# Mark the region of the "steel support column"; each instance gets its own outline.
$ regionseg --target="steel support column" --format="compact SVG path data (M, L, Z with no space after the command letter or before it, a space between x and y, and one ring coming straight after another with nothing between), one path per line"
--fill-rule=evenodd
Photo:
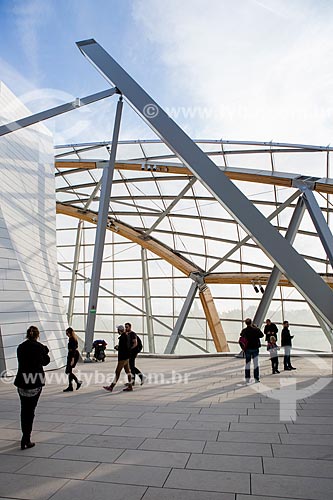
M250 201L222 171L185 133L162 109L122 68L95 40L91 39L76 43L80 50L110 82L114 82L116 86L126 97L137 112L164 142L193 173L243 228L281 271L285 274L306 300L326 321L333 329L333 293L311 266L305 261Z
M76 238L74 257L73 263L71 284L70 291L68 307L67 316L68 325L72 325L73 312L77 281L77 276L79 259L81 246L82 234L84 221L80 220L78 224Z
M324 248L330 263L333 268L333 236L315 197L311 189L305 189L303 195L306 206Z
M260 303L253 319L253 323L257 325L260 329L268 310L272 300L282 274L280 270L275 266L274 266L263 295ZM292 245L295 238L304 214L305 209L305 205L303 197L299 197L297 204L294 211L288 228L285 237L285 239L291 243Z
M154 331L153 326L152 313L151 300L149 280L148 266L147 257L147 251L145 248L141 248L142 272L144 295L146 314L146 319L148 338L149 353L155 353Z
M187 318L195 297L198 286L194 280L191 285L188 293L175 325L164 352L166 354L173 354L177 345Z
M103 255L106 229L108 218L110 198L113 176L120 126L123 104L122 97L120 97L117 105L109 164L104 169L102 177L101 191L98 215L98 219L95 239L93 264L89 300L85 338L85 349L87 356L87 360L89 360L92 347L97 308L98 296Z

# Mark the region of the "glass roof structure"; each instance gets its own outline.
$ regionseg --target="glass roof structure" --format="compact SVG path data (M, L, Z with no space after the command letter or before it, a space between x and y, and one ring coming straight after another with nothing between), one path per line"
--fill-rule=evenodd
M203 286L209 289L231 352L239 352L238 338L244 319L255 315L273 268L273 263L197 178L180 162L166 145L157 139L119 141L109 207L108 229L105 243L94 338L104 338L112 349L116 342L116 325L129 321L143 340L145 352L163 353L194 281L204 275ZM332 229L332 205L333 183L330 162L333 148L324 147L244 141L198 140L197 144L224 172L275 227L285 236L301 193L298 181L309 183L328 225ZM68 311L68 320L83 338L86 323L102 171L108 161L111 145L107 142L55 146L55 156L58 230L58 261L63 291ZM295 348L318 351L331 351L324 324L313 312L300 293L282 275L266 315L281 328L283 319L290 322ZM212 353L216 350L202 302L196 293L175 350L176 354ZM328 283L332 282L332 267L307 209L302 218L293 246Z

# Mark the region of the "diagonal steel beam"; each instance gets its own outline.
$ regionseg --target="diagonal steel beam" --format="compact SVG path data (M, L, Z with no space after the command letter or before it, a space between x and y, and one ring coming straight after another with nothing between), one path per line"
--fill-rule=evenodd
M2 136L37 123L51 118L67 112L84 106L100 100L113 95L118 92L116 88L111 88L85 97L81 99L78 98L71 102L46 110L15 121L4 125L0 126L0 136Z
M333 268L333 236L329 227L325 219L321 209L311 189L307 188L309 189L304 189L303 197L308 211L310 215L326 253L330 263Z
M253 322L255 324L260 328L263 322L268 310L276 289L279 283L281 277L281 273L279 269L275 266L274 266L263 295L254 317ZM305 208L305 204L302 196L298 200L298 201L294 211L287 231L285 236L286 240L292 244L296 236L304 214Z
M236 186L227 177L219 168L184 132L163 110L124 70L95 40L91 39L76 43L80 50L101 73L108 81L112 82L127 99L132 106L151 128L193 173L253 239L278 268L285 274L306 300L327 322L333 328L333 293L315 271L295 250Z
M212 272L224 262L229 259L229 257L235 253L239 248L247 243L251 239L251 235L248 235L240 241L229 251L208 270L208 274ZM298 190L294 193L282 204L267 217L267 220L271 221L281 212L287 207L300 195L300 191Z
M192 177L189 182L178 195L170 204L166 209L154 223L144 234L149 235L171 211L176 205L180 199L182 199L185 194L192 188L197 179L196 177Z

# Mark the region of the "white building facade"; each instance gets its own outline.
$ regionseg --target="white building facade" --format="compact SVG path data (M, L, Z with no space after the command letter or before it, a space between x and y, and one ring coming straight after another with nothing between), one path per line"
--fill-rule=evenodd
M35 125L0 138L0 369L1 373L14 371L17 367L16 352L17 346L24 340L27 328L31 325L37 326L41 332L40 341L48 346L50 350L51 362L47 369L59 368L65 364L67 347L65 332L66 326L66 317L58 273L56 251L56 208L54 174L53 142L51 133L44 125ZM4 84L0 82L0 124L8 123L31 113L12 93Z

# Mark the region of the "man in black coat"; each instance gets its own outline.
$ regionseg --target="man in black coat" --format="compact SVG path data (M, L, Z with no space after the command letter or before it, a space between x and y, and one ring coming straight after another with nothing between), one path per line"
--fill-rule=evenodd
M275 338L277 342L277 337L278 329L276 325L277 324L272 323L270 319L266 319L266 324L264 328L265 340L266 342L270 342L270 337L272 336L276 337Z
M31 435L35 413L35 409L37 405L42 389L45 384L45 376L43 367L50 363L49 351L48 347L38 342L39 336L39 329L35 326L30 326L27 331L27 340L19 345L17 349L18 369L14 384L17 388L21 403L21 426L22 432L21 449L30 448L36 445L31 442Z
M281 334L281 346L284 347L285 354L284 355L284 370L288 371L292 370L296 370L296 368L291 365L290 352L291 352L292 342L293 336L290 335L289 325L289 321L284 321L283 324L283 328Z
M259 349L261 346L260 339L264 336L260 329L255 326L250 318L245 319L246 328L242 330L240 335L246 339L247 343L245 350L246 365L245 366L245 375L246 383L250 383L250 371L251 359L253 359L254 369L254 374L255 382L260 382L259 375L259 362L258 364Z

